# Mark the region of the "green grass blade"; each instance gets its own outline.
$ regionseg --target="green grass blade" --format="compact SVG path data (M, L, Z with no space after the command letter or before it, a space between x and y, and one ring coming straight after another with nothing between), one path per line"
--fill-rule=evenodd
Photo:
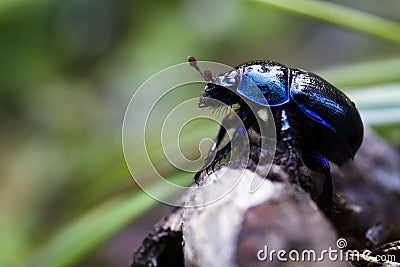
M363 118L364 125L376 126L379 125L391 125L400 123L400 83L391 83L383 85L383 84L370 87L366 87L355 90L348 91L347 94L356 104Z
M362 87L400 81L400 57L397 58L383 59L343 65L315 71L319 75L325 78L334 84L339 88L346 87Z
M395 42L400 43L400 24L371 14L343 6L330 2L325 1L305 0L250 0L257 2L286 11L330 23L358 32Z
M103 242L113 236L116 232L135 219L139 217L151 208L159 203L142 191L134 194L115 197L100 205L64 227L49 240L33 253L28 261L27 266L54 267L72 266L80 260L91 251L97 247ZM158 192L159 196L169 196L170 192L166 192L162 182L153 185L154 189ZM179 173L171 178L170 182L179 183L187 179L187 173Z

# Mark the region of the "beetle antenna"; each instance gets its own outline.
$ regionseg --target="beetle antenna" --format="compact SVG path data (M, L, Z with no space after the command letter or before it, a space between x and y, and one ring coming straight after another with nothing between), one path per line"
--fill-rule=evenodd
M203 73L198 66L196 58L192 56L189 56L187 60L189 62L190 66L194 68L203 78L205 81L210 82L214 82L211 71L207 70L203 71L205 72Z

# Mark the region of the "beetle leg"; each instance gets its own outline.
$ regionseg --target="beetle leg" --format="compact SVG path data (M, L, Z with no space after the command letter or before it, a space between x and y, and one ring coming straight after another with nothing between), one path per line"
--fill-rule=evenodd
M231 142L228 142L223 148L217 151L215 155L214 156L213 154L211 159L207 158L206 161L206 165L207 167L205 169L208 175L208 171L210 167L213 173L214 171L215 165L221 161L222 159L226 157L231 150Z
M214 170L215 165L221 161L221 160L227 156L232 149L232 143L235 143L238 139L242 135L246 133L246 131L243 127L239 127L234 133L234 134L231 141L230 141L222 148L215 153L215 157L214 155L210 155L206 160L206 171L207 173L209 168L211 168L213 172Z
M325 211L325 213L329 216L332 205L333 193L332 194L333 188L332 179L331 175L329 162L324 158L314 153L303 153L302 157L305 165L310 169L316 172L322 173L324 175L323 192L321 198L319 202Z
M291 135L291 129L286 113L285 109L282 109L281 116L281 132L282 140L286 146L286 147L288 151L288 157L285 165L286 169L292 170L295 169L290 167L296 167L291 165L295 164L294 159L293 139Z
M204 170L208 175L208 169L211 167L213 171L216 164L224 158L230 151L230 142L223 147L221 152L216 150L217 149L226 135L226 129L234 128L234 119L239 110L235 110L228 115L222 120L222 124L218 131L217 137L215 138L214 142L209 151L203 167L196 173L194 177L194 181L198 184L202 176Z
M246 110L239 108L224 118L218 134L208 155L206 159L206 162L201 171L200 170L195 176L195 181L200 180L200 174L202 170L205 170L207 174L210 166L213 172L215 165L228 155L232 148L231 149L232 142L235 143L239 136L244 135L251 125L251 121L248 118L248 114ZM239 116L245 127L238 127L235 132L231 140L222 148L220 150L216 151L226 133L226 129L233 128L237 127L236 123L235 116Z
M229 129L233 128L236 126L234 124L236 115L238 112L238 110L235 110L225 117L223 120L217 135L210 150L206 159L205 167L206 166L208 166L213 160L216 153L216 151L226 134L226 130Z
M241 135L246 134L246 132L252 125L252 119L249 119L249 111L241 107L224 118L223 122L221 127L210 151L206 159L206 162L202 169L197 172L194 177L195 182L198 184L202 177L204 170L207 174L210 166L213 172L215 165L228 155L232 148L232 143L235 143ZM226 134L226 130L231 128L237 128L231 140L220 150L216 151L222 140ZM236 125L234 119L236 115L240 118L244 125L244 127Z
M218 161L222 160L230 151L230 142L221 149L223 151L217 151L218 147L224 138L226 134L226 129L234 128L233 122L235 121L234 119L239 110L235 110L224 118L221 125L217 135L210 150L203 166L195 175L194 179L197 184L201 178L203 170L208 174L208 170L211 166L213 171L215 166Z

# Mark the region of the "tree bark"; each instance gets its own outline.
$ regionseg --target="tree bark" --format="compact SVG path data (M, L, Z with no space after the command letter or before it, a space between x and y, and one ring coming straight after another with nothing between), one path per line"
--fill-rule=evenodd
M273 164L270 171L264 170L252 171L238 168L222 167L206 177L200 186L190 194L184 195L182 201L186 203L185 208L177 208L165 219L160 221L135 253L131 266L349 266L346 260L346 249L369 249L376 252L391 254L398 253L398 249L388 250L386 243L400 240L400 205L400 157L397 151L375 136L367 132L363 143L354 160L348 163L340 169L332 165L332 171L334 182L334 208L330 218L326 217L313 200L322 189L304 186L304 181L312 181L311 184L318 183L322 176L303 167L296 173L303 182L302 186L292 182L282 166ZM352 261L355 266L367 266L367 261ZM322 252L329 249L338 251L330 255ZM237 184L231 181L243 173ZM250 193L254 184L261 185ZM171 261L171 257L176 261L171 265ZM161 235L165 238L154 238ZM206 201L211 203L203 205Z

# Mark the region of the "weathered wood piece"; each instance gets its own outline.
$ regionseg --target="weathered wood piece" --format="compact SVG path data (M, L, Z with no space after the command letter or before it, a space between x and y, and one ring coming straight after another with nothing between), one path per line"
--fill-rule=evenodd
M400 158L397 151L380 139L367 132L362 145L354 160L348 163L340 169L334 166L332 170L334 182L334 210L329 218L319 209L314 200L321 190L319 185L306 187L306 184L319 184L322 176L301 166L297 174L301 183L294 183L281 165L273 164L270 171L260 169L256 172L239 168L222 167L204 179L201 185L208 190L196 190L184 196L182 201L186 203L186 208L176 208L169 216L158 223L134 255L132 266L201 266L349 266L338 246L345 249L368 249L377 253L400 254L394 249L382 249L389 247L385 243L400 240ZM319 261L323 251L331 249L339 251L334 255L341 256L343 260L332 260L326 254L323 261ZM315 257L309 253L304 257L311 257L309 261L300 254L305 251L315 251ZM296 258L296 253L291 251L296 251L300 253L298 260L289 260L289 253ZM237 185L231 186L238 174L243 174ZM261 184L254 192L250 193L250 185ZM351 263L357 266L368 266L365 261ZM203 204L207 199L213 200L211 204L196 206L198 204ZM338 244L338 238L344 238L344 243ZM216 196L221 196L220 200L215 201ZM281 253L278 260L279 250L286 251ZM276 251L270 255L272 250Z

